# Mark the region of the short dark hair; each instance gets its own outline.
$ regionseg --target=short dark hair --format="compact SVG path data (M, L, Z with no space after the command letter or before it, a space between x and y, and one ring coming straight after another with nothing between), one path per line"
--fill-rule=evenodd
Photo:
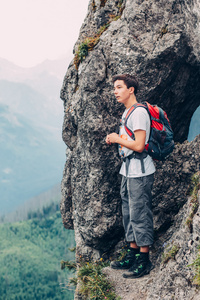
M126 88L134 87L134 92L135 96L138 90L139 84L137 79L136 76L135 76L128 74L120 74L113 76L112 81L113 79L113 83L118 80L123 80L125 84L128 87Z

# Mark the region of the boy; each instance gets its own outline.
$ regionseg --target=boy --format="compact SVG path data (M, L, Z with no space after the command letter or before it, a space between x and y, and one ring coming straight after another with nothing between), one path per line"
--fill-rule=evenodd
M141 107L137 107L132 113L128 119L127 126L134 134L134 140L126 132L124 125L126 114L133 105L137 103L136 94L137 94L138 84L137 77L127 74L113 76L114 91L115 96L118 102L124 104L125 108L120 126L119 134L113 133L106 136L106 143L110 145L116 143L119 145L119 153L123 160L120 172L122 176L121 188L120 192L122 200L122 206L123 224L125 231L126 241L130 243L130 247L127 254L121 262L115 261L111 263L111 267L115 269L128 269L128 272L122 275L126 278L137 278L145 275L149 273L152 267L149 257L149 246L153 244L153 218L151 208L151 193L155 168L152 159L144 150L149 138L150 130L150 118L145 108Z

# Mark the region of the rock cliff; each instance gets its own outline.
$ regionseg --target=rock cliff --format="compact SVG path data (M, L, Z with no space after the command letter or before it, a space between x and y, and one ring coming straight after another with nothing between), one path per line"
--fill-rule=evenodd
M88 7L88 12L80 31L80 36L74 48L75 59L70 64L66 74L61 92L61 97L64 102L65 113L63 127L63 139L67 146L67 159L63 175L61 210L64 227L75 230L77 255L92 259L97 259L103 255L109 254L123 237L123 230L121 220L121 209L119 192L120 180L118 173L120 165L120 161L115 146L111 147L105 144L105 138L107 134L115 130L123 109L116 101L112 91L112 76L119 73L127 73L136 74L140 82L140 89L137 97L139 101L147 100L151 103L160 105L167 113L173 127L176 146L173 153L165 163L156 163L157 167L156 178L153 191L153 206L156 242L152 254L152 258L155 262L162 250L162 242L177 231L174 225L182 208L189 201L187 193L191 182L191 176L199 170L199 148L200 136L190 143L186 141L191 117L196 108L200 105L200 8L199 2L194 0L147 1L143 0L90 0ZM192 243L194 249L197 243Z
M114 284L117 294L124 300L159 300L163 299L168 300L174 299L181 300L191 299L196 300L200 299L200 292L196 287L193 281L194 273L194 269L191 265L197 257L197 247L199 246L200 228L199 226L200 222L200 208L199 206L193 219L193 229L191 232L186 224L186 218L191 214L191 203L192 199L191 196L184 206L180 210L176 217L176 220L166 234L161 238L162 242L161 249L162 247L162 254L157 256L155 263L155 268L151 271L150 275L139 279L124 279L122 276L123 271L115 270L109 268L105 268L104 272L112 283ZM200 193L198 196L198 204L200 200Z

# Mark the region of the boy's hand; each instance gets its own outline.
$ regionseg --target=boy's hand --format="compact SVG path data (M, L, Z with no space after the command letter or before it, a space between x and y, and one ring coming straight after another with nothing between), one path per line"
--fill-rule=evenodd
M118 140L119 139L119 135L116 133L112 133L108 135L107 134L106 141L107 144L118 143L117 139Z
M111 142L109 140L109 135L107 135L106 138L106 143L109 145L111 145Z

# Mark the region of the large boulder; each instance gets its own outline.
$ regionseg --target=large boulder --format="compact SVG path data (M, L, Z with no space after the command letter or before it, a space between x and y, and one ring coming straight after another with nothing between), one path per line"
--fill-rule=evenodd
M61 97L64 102L65 113L63 127L63 139L67 146L67 159L63 175L61 211L64 227L74 229L77 247L77 254L95 259L104 253L109 251L122 239L124 234L121 219L121 202L119 192L120 183L119 168L121 163L115 146L108 146L105 142L106 135L115 130L122 112L124 108L117 103L113 94L112 76L119 73L127 73L136 74L140 82L140 89L137 97L138 101L147 100L151 103L160 105L167 113L173 127L176 144L174 152L165 163L158 162L156 177L153 193L153 205L155 228L158 235L167 230L173 222L177 213L187 200L187 192L191 177L199 168L199 145L200 137L190 143L186 142L190 121L193 113L200 104L200 46L200 31L199 27L200 11L198 1L190 0L169 1L119 0L96 1L90 0L88 8L88 13L80 31L80 35L74 49L76 60L72 61L65 76L61 93ZM88 37L90 41L87 49ZM84 51L84 55L79 52Z

